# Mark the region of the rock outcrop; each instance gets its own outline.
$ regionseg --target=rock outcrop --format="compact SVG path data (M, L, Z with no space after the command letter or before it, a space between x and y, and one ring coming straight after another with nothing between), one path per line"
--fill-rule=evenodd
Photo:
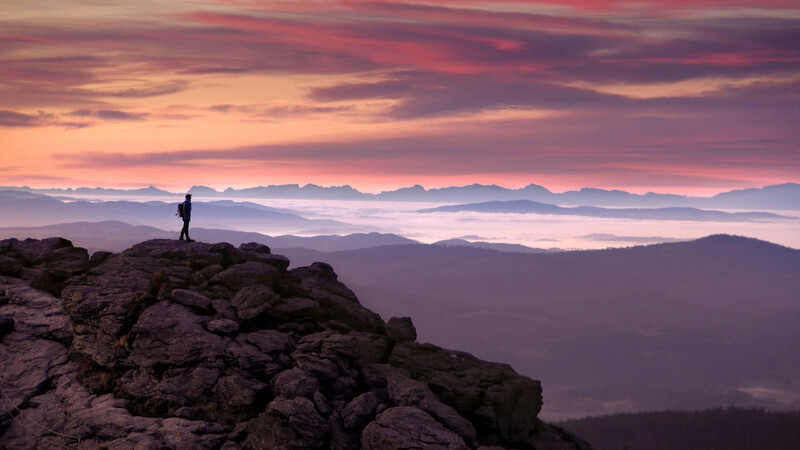
M288 271L289 261L259 244L228 245L162 240L146 241L118 254L100 253L91 256L64 239L0 241L0 440L5 448L87 448L338 449L450 448L586 449L590 446L567 432L542 423L537 417L542 404L540 383L517 374L507 365L482 361L470 355L415 342L416 332L409 318L393 318L386 325L378 315L363 307L327 264L321 263Z

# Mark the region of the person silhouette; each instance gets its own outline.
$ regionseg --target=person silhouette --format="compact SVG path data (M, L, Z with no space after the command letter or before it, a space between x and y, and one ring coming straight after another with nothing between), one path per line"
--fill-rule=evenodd
M180 235L179 240L184 240L184 234L188 242L194 242L189 236L189 223L191 219L191 194L186 194L185 199L183 203L183 213L182 217L183 221L183 227Z

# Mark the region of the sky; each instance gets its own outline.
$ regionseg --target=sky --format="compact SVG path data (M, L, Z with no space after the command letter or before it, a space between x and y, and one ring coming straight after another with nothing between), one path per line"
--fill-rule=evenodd
M276 184L350 185L367 193L420 184L429 188L480 183L515 188L538 183L556 192L587 187L708 195L726 190L800 181L800 2L796 0L598 0L268 1L246 0L3 0L0 4L0 185L43 187L102 187L186 189L194 185L237 188Z

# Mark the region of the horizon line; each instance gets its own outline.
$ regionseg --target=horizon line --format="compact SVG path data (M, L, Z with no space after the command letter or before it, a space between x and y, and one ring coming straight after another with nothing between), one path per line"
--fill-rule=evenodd
M620 192L636 196L655 195L670 195L689 198L710 198L720 194L750 190L761 190L772 187L791 185L798 186L800 182L786 181L781 183L769 184L757 187L735 188L718 191L710 195L677 194L667 191L656 192L652 190L642 193L622 188L598 188L586 186L579 188L556 192L542 185L531 183L518 188L502 186L494 183L490 184L475 183L469 184L427 188L421 184L417 184L379 191L363 191L349 184L335 185L323 185L310 182L304 184L294 183L263 185L236 188L231 186L223 188L201 185L194 185L183 191L173 191L168 187L158 187L153 184L143 187L119 187L99 186L91 187L87 186L71 187L32 187L27 185L17 186L0 186L0 189L15 189L37 191L62 191L97 190L109 190L129 192L143 190L158 190L173 195L182 195L198 188L209 189L219 194L223 194L227 191L243 191L247 190L288 187L296 187L301 190L310 187L318 187L324 189L348 188L360 194L367 196L377 196L382 194L411 189L420 189L425 192L474 187L498 188L509 191L520 191L532 187L536 187L544 189L548 192L555 195L587 191Z

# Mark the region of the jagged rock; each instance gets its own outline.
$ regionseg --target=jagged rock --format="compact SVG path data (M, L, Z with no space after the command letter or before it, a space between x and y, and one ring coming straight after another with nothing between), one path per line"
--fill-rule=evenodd
M15 322L13 318L9 317L0 317L0 342L2 342L2 338L13 331Z
M139 369L131 370L122 376L119 383L120 389L136 401L138 412L152 416L163 414L165 409L174 408L195 404L208 397L220 378L221 370L202 367L194 368L180 368L167 370L159 379L150 371Z
M261 244L254 242L247 243L243 243L239 245L239 250L243 252L249 252L263 254L271 254L271 250L269 246Z
M238 319L245 320L251 319L272 308L273 303L277 301L279 297L273 290L268 287L260 285L255 285L244 288L238 291L231 301L232 306L237 309Z
M235 320L228 319L222 318L224 319L218 319L212 320L207 323L206 328L211 332L223 335L232 335L239 331L240 326Z
M328 424L330 428L330 450L347 450L360 448L360 434L351 432L345 429L342 420L336 412L333 412L328 418Z
M291 262L285 256L279 255L272 255L269 247L265 245L252 242L250 243L244 243L239 246L239 251L242 256L248 260L262 262L273 266L280 271L285 271Z
M387 410L378 415L375 421L370 423L363 431L361 443L364 450L384 450L404 448L446 449L461 449L465 450L469 448L459 435L447 429L425 412L415 407L399 406Z
M398 342L402 342L415 341L417 337L416 330L410 317L391 317L387 323L386 328L387 335L392 339Z
M385 326L378 315L360 305L355 294L339 281L331 266L325 263L316 262L310 266L298 268L289 272L289 280L292 294L298 297L311 299L323 306L320 311L320 319L335 320L346 325L350 329L361 331L383 332Z
M333 411L331 406L325 397L321 392L317 391L313 393L313 397L312 399L318 412L323 415L330 415Z
M293 354L292 357L298 366L302 369L318 378L329 380L332 380L340 376L340 369L334 361L318 356L307 354Z
M543 424L536 417L542 401L538 382L518 375L506 365L481 361L467 354L415 343L416 332L409 318L392 318L387 326L376 314L360 305L354 293L340 282L331 267L323 263L287 271L288 260L257 244L232 245L162 240L146 241L118 254L95 254L90 262L82 249L74 249L67 240L0 240L0 263L11 275L0 276L0 318L11 318L13 326L0 322L0 384L10 392L0 406L0 441L8 448L269 448L472 448L492 445L511 448L588 449L588 445L563 430ZM34 423L46 425L46 433L29 433ZM33 289L31 285L59 294L61 298Z
M26 339L22 333L16 332L6 336L0 346L0 367L4 367L0 374L0 384L3 388L3 400L0 404L0 423L7 421L11 413L40 393L41 388L46 386L51 379L56 378L72 368L69 364L68 350L63 344L43 339Z
M358 429L362 428L375 417L378 407L382 404L382 400L376 395L371 392L367 392L355 398L346 406L342 412L342 418L344 427L348 429Z
M375 389L386 390L388 399L388 379L394 376L403 376L409 379L410 375L408 371L402 368L382 363L376 363L372 364L368 364L362 368L362 376L368 386L369 385L374 391Z
M58 260L64 253L57 252L62 249L72 249L78 253L86 253L88 258L88 253L83 249L75 248L70 241L62 238L49 238L40 240L34 239L26 239L22 241L13 238L0 241L0 254L12 257L17 259L29 266L35 266L50 261ZM69 265L71 258L67 258L65 262ZM73 251L67 251L67 255L73 254Z
M231 360L235 359L236 363L240 367L251 373L261 375L266 379L268 376L264 371L266 367L279 365L281 368L288 364L288 356L282 355L269 355L261 351L255 346L246 342L240 335L237 335L234 341L230 341L226 351L226 355L230 355Z
M235 320L239 317L238 316L235 310L227 299L216 299L212 301L212 307L216 313L216 317L228 319Z
M225 410L231 410L235 411L250 408L258 404L258 398L267 387L266 384L252 377L237 372L231 375L225 376L219 379L213 390L215 398L219 407Z
M3 309L3 317L6 321L10 320L14 329L19 332L60 342L68 341L72 336L69 321L59 300L51 295L44 293L22 284L18 284L7 287L0 287L0 294L7 302Z
M291 338L288 334L279 332L274 330L260 330L255 332L251 333L246 336L246 341L258 347L262 352L267 353L282 352L287 353L293 350L294 346Z
M113 255L113 253L106 251L97 251L91 255L90 260L89 258L88 268L93 268L98 266L103 263L107 259Z
M528 442L532 424L538 424L537 416L542 407L541 386L539 382L516 374L509 365L482 361L464 352L449 351L429 344L399 343L393 349L390 364L407 369L413 377L426 382L441 401L453 407L458 413L472 421L479 434L492 435L497 434L504 440L515 443Z
M64 282L71 277L85 272L88 267L89 256L87 251L82 248L75 248L70 241L62 238L50 238L42 240L28 239L22 241L11 239L0 241L0 254L3 258L0 262L0 274L17 275L22 274L22 267L27 267L35 269L31 282L35 288L52 293L59 293ZM17 263L11 262L4 258L16 259Z
M470 422L459 415L454 408L442 403L437 399L424 382L419 381L400 376L393 376L388 379L388 393L390 398L395 404L403 406L414 406L426 412L443 424L460 435L468 442L474 441L476 437L476 430Z
M297 367L281 372L273 378L273 392L278 395L282 395L289 398L298 397L312 397L320 388L320 384L317 378L312 377L301 369Z
M327 421L318 414L313 404L309 399L302 397L291 399L279 397L269 404L266 411L251 421L248 427L249 434L243 447L256 449L265 448L278 448L307 449L323 448L330 430Z
M364 332L351 332L343 334L329 330L304 336L298 343L296 353L303 353L317 355L332 360L347 362L346 368L358 368L370 364L384 362L388 360L391 350L391 341L385 336L377 334Z
M20 260L9 257L4 255L0 255L0 275L4 275L17 276L21 274L23 270L24 266Z
M211 309L212 303L208 297L200 293L194 291L183 289L176 289L171 291L170 297L172 300L185 306L196 308L202 311L208 311Z
M184 366L190 364L202 364L208 367L218 367L224 364L220 359L231 341L208 331L202 325L207 321L204 317L195 315L187 308L179 304L163 301L148 308L141 316L130 332L133 342L128 361L137 366L146 368L162 365Z
M275 308L272 312L274 317L277 317L286 320L298 320L309 319L313 316L315 312L314 310L320 307L319 303L309 299L303 298L291 297L289 298L281 299L280 303Z
M241 289L250 286L258 285L269 286L274 282L279 270L271 265L260 262L249 261L244 263L231 266L227 269L214 276L209 282L212 284L221 284L233 292L237 292Z

